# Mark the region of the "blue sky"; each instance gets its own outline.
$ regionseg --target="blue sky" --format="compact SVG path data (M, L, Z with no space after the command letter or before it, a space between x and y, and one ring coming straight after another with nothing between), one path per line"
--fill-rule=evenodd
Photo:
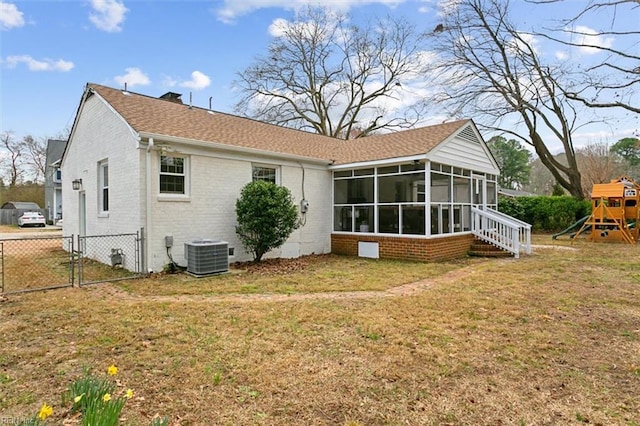
M306 5L308 0L199 0L195 1L91 0L66 1L0 0L0 132L11 131L19 138L27 134L37 137L53 136L72 124L84 85L90 82L121 88L127 81L129 90L157 97L168 91L183 93L183 100L188 101L191 91L194 105L208 107L209 97L213 97L213 109L231 113L237 100L232 83L236 74L248 66L253 58L264 52L271 39L270 26L278 19L292 19L295 8ZM409 17L425 30L431 30L438 22L438 0L332 0L312 2L350 13L353 20L389 14ZM639 131L638 115L620 114L615 128L591 126L583 129L576 137L577 144L607 141L612 142ZM586 2L579 0L566 0L557 5L535 7L520 0L514 0L520 16L526 18L523 26L560 14L569 15ZM627 25L637 28L640 23L640 15L618 17ZM603 43L615 43L615 40L598 40Z

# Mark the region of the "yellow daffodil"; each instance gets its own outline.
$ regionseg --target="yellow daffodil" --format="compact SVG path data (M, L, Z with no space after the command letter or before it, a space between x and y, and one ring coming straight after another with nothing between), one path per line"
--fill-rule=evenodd
M112 365L108 367L107 371L108 375L112 375L112 376L117 374L118 370L118 368L114 365Z
M109 402L107 401L111 400L111 394L107 393L102 397L104 398L102 398L104 402Z
M80 395L75 397L74 400L75 403L78 403L82 398L85 394L84 393Z
M45 403L41 408L38 414L38 417L40 420L44 420L48 417L53 414L53 408Z
M132 398L134 395L134 391L131 389L127 389L126 394L125 392L125 397L128 399Z

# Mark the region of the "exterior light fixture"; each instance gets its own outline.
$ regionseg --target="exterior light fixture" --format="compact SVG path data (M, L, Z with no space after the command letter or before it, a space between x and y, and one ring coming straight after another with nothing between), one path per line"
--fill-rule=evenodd
M82 179L76 179L72 181L72 186L73 190L80 190L82 186Z

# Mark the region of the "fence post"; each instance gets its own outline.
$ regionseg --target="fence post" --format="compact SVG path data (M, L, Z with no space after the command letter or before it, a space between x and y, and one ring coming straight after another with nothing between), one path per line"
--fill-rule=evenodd
M83 255L82 251L83 245L83 241L81 241L81 236L79 233L77 236L78 247L76 252L78 256L78 287L82 287L83 273ZM86 240L84 243L86 244Z
M145 248L145 228L141 226L140 231L139 249L140 257L139 267L140 265L140 270L138 273L146 275L148 273L146 257Z
M0 285L1 289L0 294L4 293L5 289L4 288L4 243L0 241L0 266L1 270L0 281Z
M74 288L75 286L75 257L74 238L74 234L71 234L70 240L70 248L69 246L70 252L70 258L69 256L70 262L70 275L71 287Z

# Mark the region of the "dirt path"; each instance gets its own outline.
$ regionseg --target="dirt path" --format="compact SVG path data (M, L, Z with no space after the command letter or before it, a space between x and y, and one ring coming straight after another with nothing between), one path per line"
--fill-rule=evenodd
M417 294L437 285L452 282L472 275L477 272L481 264L469 266L446 273L438 277L426 279L391 288L383 291L364 291L282 294L230 294L209 296L191 295L157 296L144 296L132 294L122 290L113 284L97 284L85 288L94 296L112 298L116 300L131 302L209 302L213 303L228 302L261 302L265 301L276 302L314 300L331 300L364 299L408 296ZM495 261L500 263L513 262L512 258Z

